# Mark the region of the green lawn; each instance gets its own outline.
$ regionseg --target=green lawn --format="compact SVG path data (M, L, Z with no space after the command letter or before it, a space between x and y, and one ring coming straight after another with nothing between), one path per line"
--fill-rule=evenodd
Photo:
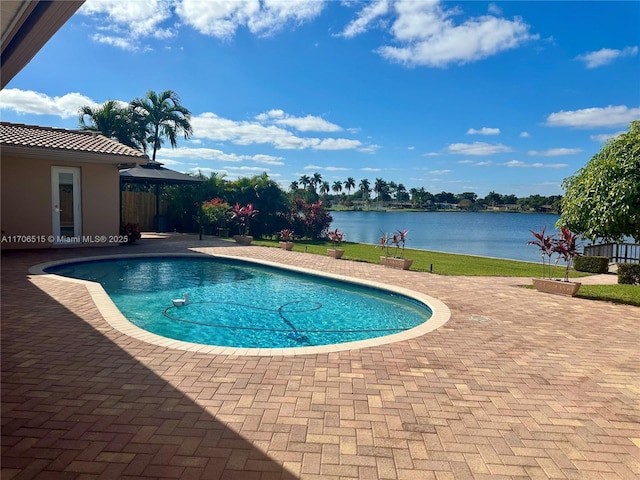
M414 260L411 270L430 272L442 275L540 277L542 273L541 264L465 255L442 253L421 250L405 249L405 257ZM582 298L620 303L640 306L640 285L582 285L577 295ZM380 264L381 249L371 245L344 242L340 247L345 250L343 258L349 260ZM326 249L331 247L331 243L322 241L303 241L297 240L294 246L294 251L306 252L311 254L326 255ZM253 244L271 247L279 246L276 240L254 240ZM560 278L563 274L563 267L558 265L555 269L553 276ZM585 273L570 271L570 277L581 277L590 275Z
M607 301L638 306L640 307L640 286L636 285L614 284L616 285L582 285L576 296L582 298Z
M497 276L528 277L539 277L543 274L541 264L475 256L441 253L423 250L405 249L405 257L414 260L411 270L431 272L442 275ZM344 242L339 247L345 250L343 258L356 261L361 261L369 263L380 263L381 249L372 245ZM315 254L326 255L326 249L331 247L331 243L322 241L303 241L297 240L294 246L294 251L304 251ZM254 240L253 244L268 246L278 246L278 242L269 240ZM559 266L555 271L554 275L560 278L563 274L563 268ZM571 277L586 276L578 272L571 272Z

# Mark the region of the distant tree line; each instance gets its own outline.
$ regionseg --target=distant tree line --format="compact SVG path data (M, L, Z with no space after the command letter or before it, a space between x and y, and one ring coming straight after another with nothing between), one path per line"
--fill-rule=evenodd
M322 200L329 206L354 209L371 208L372 206L390 208L408 208L428 210L432 211L452 208L469 211L477 211L491 209L502 209L512 211L524 211L560 213L560 204L562 197L558 195L550 196L533 195L520 198L512 194L505 195L492 191L484 197L480 197L474 192L453 193L444 191L434 194L425 190L424 187L407 189L403 184L377 177L373 183L368 179L362 179L357 182L352 176L343 181L336 180L331 183L324 181L321 174L316 172L312 175L302 175L299 180L291 182L289 189L291 193L304 197L308 200Z

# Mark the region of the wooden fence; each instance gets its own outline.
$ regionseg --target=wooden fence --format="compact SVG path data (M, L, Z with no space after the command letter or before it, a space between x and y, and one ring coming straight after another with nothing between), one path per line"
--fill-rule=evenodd
M611 243L604 244L590 245L584 247L584 255L591 256L599 256L608 257L610 262L615 263L640 263L640 244L620 243L621 244Z
M124 191L122 194L122 215L123 223L135 223L139 224L142 231L155 231L156 227L155 218L156 220L156 195L152 192L136 192ZM167 211L167 207L166 202L160 201L160 215L165 215Z

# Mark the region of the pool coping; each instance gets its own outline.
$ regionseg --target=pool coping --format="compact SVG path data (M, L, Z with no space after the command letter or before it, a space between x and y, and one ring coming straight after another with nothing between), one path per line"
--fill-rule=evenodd
M366 348L399 342L422 336L444 325L451 317L451 312L447 305L438 299L407 288L331 273L258 259L238 257L230 255L192 252L194 253L157 253L100 255L52 261L37 264L29 268L29 274L77 284L85 286L99 312L112 328L139 341L158 346L180 350L209 354L236 356L286 356L320 354ZM136 326L123 315L100 284L101 283L71 278L45 272L47 268L65 264L92 261L138 258L163 258L161 257L189 258L201 258L212 257L268 266L273 268L352 283L358 285L375 288L405 296L424 304L431 310L432 316L425 322L417 326L399 333L369 339L343 343L308 347L270 348L250 348L204 345L172 339L155 334Z

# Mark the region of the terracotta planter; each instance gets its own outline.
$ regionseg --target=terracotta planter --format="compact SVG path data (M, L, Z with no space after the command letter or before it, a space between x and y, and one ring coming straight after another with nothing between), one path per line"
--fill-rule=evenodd
M567 282L558 280L542 279L533 279L533 285L536 290L543 292L570 296L574 296L578 291L582 283L574 282Z
M279 243L280 248L290 251L293 249L294 245L294 243L293 242L281 241Z
M237 243L241 245L249 245L253 242L253 237L248 235L244 236L240 235L234 235L233 237L236 242Z
M339 259L343 256L344 252L344 250L340 249L327 249L327 255L334 258Z
M380 259L382 265L392 268L407 270L409 270L414 260L407 259L381 256Z

